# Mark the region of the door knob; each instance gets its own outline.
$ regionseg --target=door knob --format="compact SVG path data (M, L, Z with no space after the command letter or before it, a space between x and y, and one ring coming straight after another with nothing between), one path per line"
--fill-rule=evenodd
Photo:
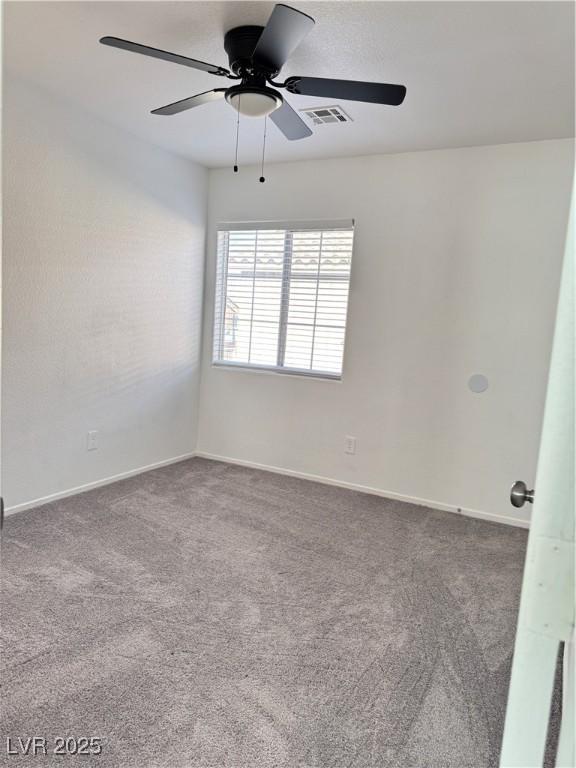
M510 497L511 504L515 507L522 507L525 502L534 503L534 490L528 490L525 482L521 481L516 481L511 488Z

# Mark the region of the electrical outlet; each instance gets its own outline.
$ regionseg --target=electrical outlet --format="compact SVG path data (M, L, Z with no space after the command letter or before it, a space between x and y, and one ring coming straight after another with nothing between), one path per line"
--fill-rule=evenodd
M87 432L87 450L90 451L98 449L98 430L92 430Z
M348 454L356 454L356 437L346 436L345 439L345 452Z

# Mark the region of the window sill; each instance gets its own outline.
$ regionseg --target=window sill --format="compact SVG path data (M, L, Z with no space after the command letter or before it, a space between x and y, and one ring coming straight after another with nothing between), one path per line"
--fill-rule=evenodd
M332 374L310 371L294 369L282 369L264 366L250 365L235 363L213 362L211 367L217 369L247 373L266 374L276 376L291 376L298 377L302 379L308 379L326 382L342 383L342 375Z

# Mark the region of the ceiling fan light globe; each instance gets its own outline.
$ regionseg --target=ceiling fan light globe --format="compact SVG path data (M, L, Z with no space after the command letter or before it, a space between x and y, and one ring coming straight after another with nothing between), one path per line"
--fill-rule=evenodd
M271 89L261 90L245 90L241 91L235 90L226 94L226 99L231 106L244 116L260 118L267 116L280 107L283 102L281 95Z

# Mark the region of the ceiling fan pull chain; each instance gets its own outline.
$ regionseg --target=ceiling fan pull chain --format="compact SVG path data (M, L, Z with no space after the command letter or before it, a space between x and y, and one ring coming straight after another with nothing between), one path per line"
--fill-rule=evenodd
M233 168L235 174L238 172L238 148L239 134L239 130L240 110L237 114L236 131L236 135L235 158L235 163ZM238 102L240 106L241 95Z
M262 159L261 172L261 176L259 180L263 184L265 181L264 172L265 152L266 142L267 120L267 116L265 116L264 121L264 133L263 140Z

